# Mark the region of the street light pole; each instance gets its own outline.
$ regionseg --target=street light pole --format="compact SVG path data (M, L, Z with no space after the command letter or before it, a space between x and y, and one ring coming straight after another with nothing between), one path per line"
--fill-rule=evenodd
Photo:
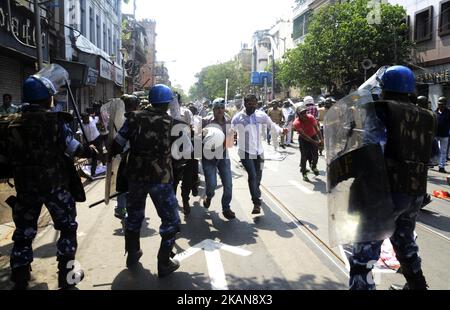
M272 92L271 99L274 100L275 98L275 61L274 54L274 50L272 47Z
M40 13L39 0L34 0L35 24L36 22L35 29L35 37L37 53L37 59L38 71L42 70L43 65L43 61L42 42L42 38L40 18Z

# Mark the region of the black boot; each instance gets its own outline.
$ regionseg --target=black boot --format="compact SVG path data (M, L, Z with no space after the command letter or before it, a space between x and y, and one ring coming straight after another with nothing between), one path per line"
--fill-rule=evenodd
M23 266L17 267L12 269L11 278L10 276L11 281L15 283L13 290L24 290L28 288L28 283L31 277L31 266L28 264Z
M402 272L407 281L407 283L403 289L414 290L427 290L428 288L428 284L427 284L424 276L422 270L420 270L417 272L413 272L407 268L402 268Z
M134 232L129 230L125 230L125 248L126 252L128 252L126 263L127 267L130 268L136 265L143 254L142 250L140 248L140 233L138 232Z
M172 252L174 245L168 247L163 245L163 241L162 240L161 245L158 254L158 277L164 277L172 273L180 267L180 265L178 261L170 259L174 256Z
M71 259L67 258L58 258L58 287L62 289L68 289L76 286L80 282L84 279L84 271L82 270L73 271L74 265L69 263L69 262L74 260L74 258Z

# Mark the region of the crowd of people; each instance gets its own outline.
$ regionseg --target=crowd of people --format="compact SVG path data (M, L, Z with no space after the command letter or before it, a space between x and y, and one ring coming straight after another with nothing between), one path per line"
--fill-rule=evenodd
M14 126L8 126L5 150L17 191L17 200L13 212L16 229L13 236L14 245L11 255L12 280L18 288L27 288L33 259L32 242L36 234L38 217L43 203L50 210L56 229L62 231L57 244L58 284L65 289L77 284L67 281L68 262L74 260L77 247L76 233L77 229L75 201L85 201L84 192L78 185L79 178L69 175L68 163L73 165L73 157L92 158L91 175L95 176L97 161L110 162L115 155L121 157L121 167L117 177L118 204L114 215L124 221L126 264L128 268L134 268L143 254L140 245L140 229L145 216L146 198L149 194L161 220L160 230L161 242L157 256L159 277L165 277L179 268L173 252L176 237L180 230L179 205L176 196L177 187L181 183L182 210L186 217L190 214L189 196L199 196L199 163L205 178L204 208L209 209L217 187L217 173L223 186L221 202L223 216L230 221L236 217L231 205L233 188L229 148L236 144L239 157L248 177L248 186L253 207L251 214L260 214L262 202L260 185L263 173L264 159L263 137L276 148L292 145L293 131L298 132L298 143L301 155L300 170L303 180L309 182L307 164L315 175L319 175L318 159L324 148L324 115L337 102L328 95L317 106L312 96L306 96L301 103L295 105L289 100L272 102L265 107L254 94L245 95L242 105L236 104L227 111L227 104L223 98L217 98L201 111L193 103L183 105L180 96L165 85L155 85L149 91L148 102L142 103L136 96L126 95L122 96L127 118L110 146L104 138L112 128L107 128L98 115L83 113L79 123L87 140L81 143L76 140L68 124L73 117L65 112L51 113L51 104L54 93L35 75L25 80L23 92L26 104L21 109ZM391 239L410 289L425 289L426 284L420 265L420 258L413 234L418 208L422 204L426 190L427 169L431 153L428 149L434 137L434 122L437 127L437 137L441 151L439 171L445 172L450 124L450 114L445 97L439 98L439 107L433 114L419 97L415 106L411 104L411 94L415 92L414 75L407 67L395 66L387 69L382 78L382 94L377 105L377 114L384 124L387 138L384 152L396 215L396 230ZM368 264L379 256L381 244L379 240L355 243L350 265L350 289L375 289L374 284L367 281L371 269ZM414 134L399 130L399 123L410 125L406 115L416 115L414 120L425 130L419 142ZM0 114L12 114L19 111L11 102L11 95L4 94ZM398 138L411 146L408 154L399 149ZM42 142L38 145L31 142L30 136ZM83 279L83 272L79 271L78 279ZM173 134L178 125L183 129Z

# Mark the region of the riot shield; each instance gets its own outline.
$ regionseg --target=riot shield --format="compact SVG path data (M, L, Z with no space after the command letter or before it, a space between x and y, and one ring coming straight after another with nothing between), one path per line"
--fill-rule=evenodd
M332 106L325 116L324 125L324 132L327 166L327 182L329 221L329 234L331 246L350 243L383 240L391 236L394 231L394 206L391 198L386 168L381 144L384 140L385 130L383 123L377 118L370 90L360 89L344 98Z
M61 66L57 64L49 64L42 69L34 75L36 77L44 83L51 93L52 96L59 92L64 87L68 84L69 79L69 75L66 69Z
M125 122L125 104L120 98L116 98L109 101L101 107L100 111L101 115L101 121L108 125L108 134L107 149L110 153L112 143L116 135ZM108 205L110 198L116 191L116 178L118 174L118 170L121 160L120 156L116 156L107 162L107 167L105 185L105 204Z

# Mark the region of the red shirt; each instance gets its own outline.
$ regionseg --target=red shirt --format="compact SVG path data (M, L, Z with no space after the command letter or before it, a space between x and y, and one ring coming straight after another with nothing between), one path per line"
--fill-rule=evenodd
M303 121L298 117L295 120L293 124L294 129L298 132L301 128L305 134L309 137L314 137L317 133L316 129L317 123L317 122L314 116L309 114L306 114L307 119Z

